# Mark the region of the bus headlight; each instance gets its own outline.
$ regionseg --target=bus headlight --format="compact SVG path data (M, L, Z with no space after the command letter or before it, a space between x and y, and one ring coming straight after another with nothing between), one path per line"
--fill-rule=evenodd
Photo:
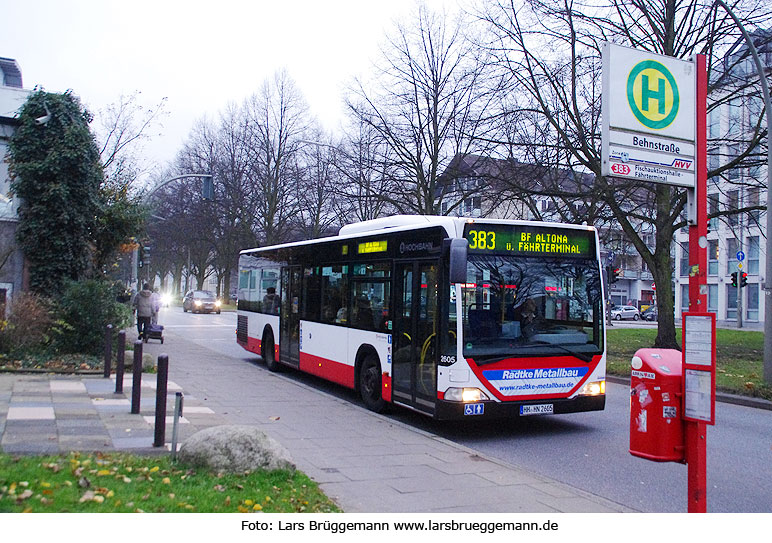
M589 382L585 384L582 388L579 393L581 395L596 396L605 394L605 380L601 380L599 381Z
M484 392L477 388L461 388L453 387L447 389L444 395L444 400L451 401L469 403L477 402L490 399Z

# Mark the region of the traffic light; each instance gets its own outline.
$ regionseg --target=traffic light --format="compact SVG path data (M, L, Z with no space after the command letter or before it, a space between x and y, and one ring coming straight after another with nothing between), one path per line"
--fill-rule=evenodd
M609 278L609 283L614 283L618 281L621 277L622 276L622 272L621 268L614 268Z
M742 272L740 275L740 286L741 288L746 286L747 284L747 275L749 275L745 272Z
M213 177L210 175L202 178L202 196L204 199L213 200L214 198Z
M151 259L151 246L145 246L143 252L143 258L142 260L145 266L146 266L150 265Z
M738 285L738 272L734 271L736 272L732 272L731 276L732 280L732 283L731 283L733 287L737 287Z

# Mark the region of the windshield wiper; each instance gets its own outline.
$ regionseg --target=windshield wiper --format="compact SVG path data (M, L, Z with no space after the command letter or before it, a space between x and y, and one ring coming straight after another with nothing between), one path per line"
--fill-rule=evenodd
M511 354L506 356L500 357L502 356L492 356L489 358L483 358L481 359L477 357L470 356L478 366L488 365L512 358L516 357L516 355Z
M579 351L575 351L558 344L551 343L546 341L534 341L529 343L532 345L544 345L555 348L566 353L571 355L577 358L586 363L592 362L592 354L586 353Z

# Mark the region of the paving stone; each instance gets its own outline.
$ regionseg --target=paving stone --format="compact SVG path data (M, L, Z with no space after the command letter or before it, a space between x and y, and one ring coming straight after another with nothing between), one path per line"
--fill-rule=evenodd
M60 427L86 425L97 425L101 424L101 420L98 414L92 412L88 413L83 412L72 414L65 414L56 412L56 424Z
M131 401L125 398L93 398L90 403L95 407L112 407L117 406L126 407L130 407Z
M59 445L55 440L51 442L43 443L27 442L6 444L4 441L1 447L3 452L7 454L56 454L60 452Z
M96 450L112 450L114 446L109 436L60 436L58 443L61 451L66 451L77 450L81 451Z
M449 476L436 471L427 469L424 474L410 478L401 478L389 480L389 485L402 493L421 492L429 490L440 493L456 489L479 488L493 486L493 484L475 475L468 474Z
M100 426L74 426L58 427L58 433L60 437L69 436L108 436L104 428Z
M80 380L76 381L66 380L52 380L50 383L50 391L53 393L86 393L86 387Z
M143 436L139 437L113 438L112 443L117 450L121 450L145 448L151 447L153 442L153 436Z
M149 436L150 437L154 436L154 430L149 428L137 429L130 429L127 432L126 429L114 429L108 429L108 433L114 441L116 439L132 438L145 437Z
M43 406L33 407L10 405L7 416L7 420L55 420L55 415L53 407L47 407Z
M33 399L23 399L15 395L14 395L9 403L9 407L49 407L53 405L52 400L43 398Z

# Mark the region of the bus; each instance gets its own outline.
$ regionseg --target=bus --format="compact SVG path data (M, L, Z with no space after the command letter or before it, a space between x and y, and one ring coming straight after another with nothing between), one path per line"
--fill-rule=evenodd
M395 216L345 225L337 236L241 251L239 260L237 342L247 350L260 355L271 372L291 367L356 390L367 408L378 412L389 404L405 407L439 420L557 414L605 409L605 349L604 300L597 233L592 226L537 222L428 216Z

